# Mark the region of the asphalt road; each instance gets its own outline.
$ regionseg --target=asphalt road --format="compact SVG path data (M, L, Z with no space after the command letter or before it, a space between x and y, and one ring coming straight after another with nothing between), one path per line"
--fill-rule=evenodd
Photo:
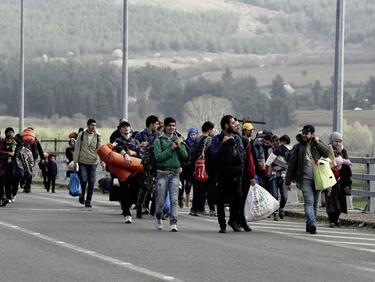
M143 219L134 219L132 224L125 224L118 203L109 203L106 195L94 194L93 208L84 208L64 191L60 190L55 194L49 194L40 188L34 188L31 194L20 193L17 197L16 202L0 210L0 281L174 281L350 281L375 281L375 233L364 230L341 228L331 229L324 225L319 226L317 235L306 234L303 221L289 220L275 222L268 220L250 224L254 231L237 233L229 231L225 234L219 234L216 218L189 216L187 208L180 212L178 225L180 232L176 233L169 232L168 222L164 222L164 231L157 231L154 226L154 220L147 216Z

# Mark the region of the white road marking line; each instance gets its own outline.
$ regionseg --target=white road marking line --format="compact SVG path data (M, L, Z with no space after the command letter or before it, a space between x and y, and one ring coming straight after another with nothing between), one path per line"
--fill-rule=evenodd
M354 266L350 266L353 268L357 270L371 272L371 273L375 273L375 269L367 268L368 267ZM348 266L347 264L346 266Z
M313 241L330 245L343 248L359 251L367 252L375 254L375 249L369 249L357 247L354 247L350 245L346 245L335 241L324 240L313 238L315 235L300 234L277 231L269 231L267 232L278 234L285 235L292 238L305 240L309 241ZM372 247L375 244L371 244Z
M320 228L318 231L319 233L314 235L314 237L324 237L328 238L347 239L360 240L371 241L375 241L375 238L354 237L346 236L339 236L343 234L339 233L335 233L338 235L336 235L320 234ZM257 226L257 228L264 229L274 229L273 227L259 226ZM301 231L301 229L283 228L283 230L287 230L291 231L295 230L296 231ZM358 235L366 235L364 234L355 234ZM375 247L375 244L374 245Z
M303 233L294 233L278 231L274 230L276 228L274 227L260 226L260 224L255 228L266 229L265 231L271 233L284 235L289 237L291 238L300 239L304 240L317 242L326 244L334 246L353 250L366 252L373 253L375 254L375 249L369 249L358 247L351 246L355 244L345 244L345 242L332 241L313 238L314 237L319 234L314 235L310 235ZM212 222L218 223L216 222L218 221L200 217L199 219L203 221ZM364 243L356 243L356 245L370 246L374 247L375 245L374 244ZM291 229L291 231L296 231L296 230L300 231L303 229L299 228L300 229L288 228L283 228L283 230L286 230ZM360 235L357 233L351 233L354 235ZM366 234L360 234L366 236L368 235ZM301 228L303 225L304 228L304 224L301 224Z
M48 242L64 248L72 250L72 251L87 255L100 260L116 265L121 266L125 268L151 277L159 280L166 281L176 281L181 282L183 281L174 277L150 270L143 267L137 266L128 262L125 262L115 258L98 253L94 251L83 248L63 241L57 240L53 238L30 230L20 227L16 226L6 222L0 221L0 225L4 227L16 229L20 232Z
M368 233L354 232L348 232L345 230L351 230L356 231L355 229L337 228L331 229L333 228L323 227L319 225L318 226L318 230L324 232L329 233L351 235L356 236L361 235L365 235L369 237L374 237L375 239L375 234ZM294 226L291 224L276 224L271 222L263 221L259 221L257 222L250 222L248 223L252 226L260 226L262 225L267 226L271 226L280 227L289 226L293 227ZM305 223L300 224L293 225L297 227L305 229Z

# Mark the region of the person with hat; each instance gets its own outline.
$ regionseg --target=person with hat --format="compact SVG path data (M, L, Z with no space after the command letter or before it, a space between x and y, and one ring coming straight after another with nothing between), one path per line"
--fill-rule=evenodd
M121 137L120 127L121 123L125 121L127 122L129 121L125 118L120 118L119 121L118 125L116 130L112 132L112 134L110 136L110 143L112 143L117 139Z
M130 157L139 157L140 145L139 141L132 137L132 130L131 125L128 121L124 120L119 124L119 131L121 136L114 141L113 145L116 151L124 157L124 161L130 161ZM130 210L131 205L136 202L138 194L138 186L139 174L130 177L124 181L120 181L121 194L120 198L120 203L122 211L122 214L125 218L125 223L130 224L132 223L132 218Z
M289 191L292 180L296 183L297 187L302 190L304 201L304 208L306 223L306 232L312 234L316 234L316 219L318 208L318 201L320 193L315 187L313 169L313 162L317 162L321 157L326 158L329 156L329 149L315 134L315 128L311 125L305 125L301 131L303 132L297 135L296 138L298 142L291 150L285 181L286 187Z

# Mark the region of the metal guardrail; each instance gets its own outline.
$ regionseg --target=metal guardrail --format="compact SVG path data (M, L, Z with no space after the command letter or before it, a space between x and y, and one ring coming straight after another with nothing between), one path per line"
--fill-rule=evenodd
M367 157L351 157L350 159L352 163L358 164L362 164L366 166L366 173L353 173L352 179L356 180L365 181L367 184L367 189L363 191L356 190L352 190L352 195L360 197L367 197L367 204L364 211L375 212L375 158Z

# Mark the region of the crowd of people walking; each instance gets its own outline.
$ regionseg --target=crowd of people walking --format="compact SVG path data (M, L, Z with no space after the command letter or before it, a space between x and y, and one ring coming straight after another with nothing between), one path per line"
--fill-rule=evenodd
M129 121L121 118L117 128L110 137L111 148L123 158L123 162L131 164L135 157L142 160L143 170L137 173L132 173L116 186L117 171L107 168L111 175L110 184L112 190L116 189L125 222L130 225L133 221L131 206L136 205L135 217L140 220L147 214L154 216L156 228L161 231L164 227L164 221L168 219L170 232L178 232L178 209L185 206L190 208L189 216L217 216L220 233L226 233L228 225L234 232L251 231L244 214L245 201L249 190L257 184L265 188L280 204L278 210L273 213L272 218L276 221L285 217L285 207L291 183L294 181L303 194L306 223L306 232L313 234L317 233L316 222L319 195L323 190L331 227L340 226L339 216L341 212L347 212L346 197L351 192L351 164L340 133L336 132L332 133L328 145L324 144L315 133L315 128L311 125L306 125L296 137L297 144L292 147L290 137L286 135L278 136L267 130L261 130L253 137L254 126L250 121L240 121L231 115L222 116L219 133L211 121L204 122L199 129L195 127L189 129L185 139L179 132L175 118L166 117L162 123L156 115L147 116L145 129L138 132L134 131ZM19 187L23 188L25 193L31 192L32 168L38 157L41 174L45 190L54 193L57 173L56 155L44 153L40 143L34 136L32 140L25 139L23 133L15 135L15 131L10 127L5 130L5 137L0 139L0 205L5 206L15 201ZM102 137L96 129L96 121L90 118L87 122L87 127L69 135L69 145L65 152L68 164L67 178L72 171L78 171L82 192L78 199L79 203L88 208L92 207L92 201L98 163L104 166L97 153L102 143ZM331 186L322 188L317 182L317 170L322 168L321 164L323 159L330 159L334 181ZM226 205L229 205L229 219L226 220Z

